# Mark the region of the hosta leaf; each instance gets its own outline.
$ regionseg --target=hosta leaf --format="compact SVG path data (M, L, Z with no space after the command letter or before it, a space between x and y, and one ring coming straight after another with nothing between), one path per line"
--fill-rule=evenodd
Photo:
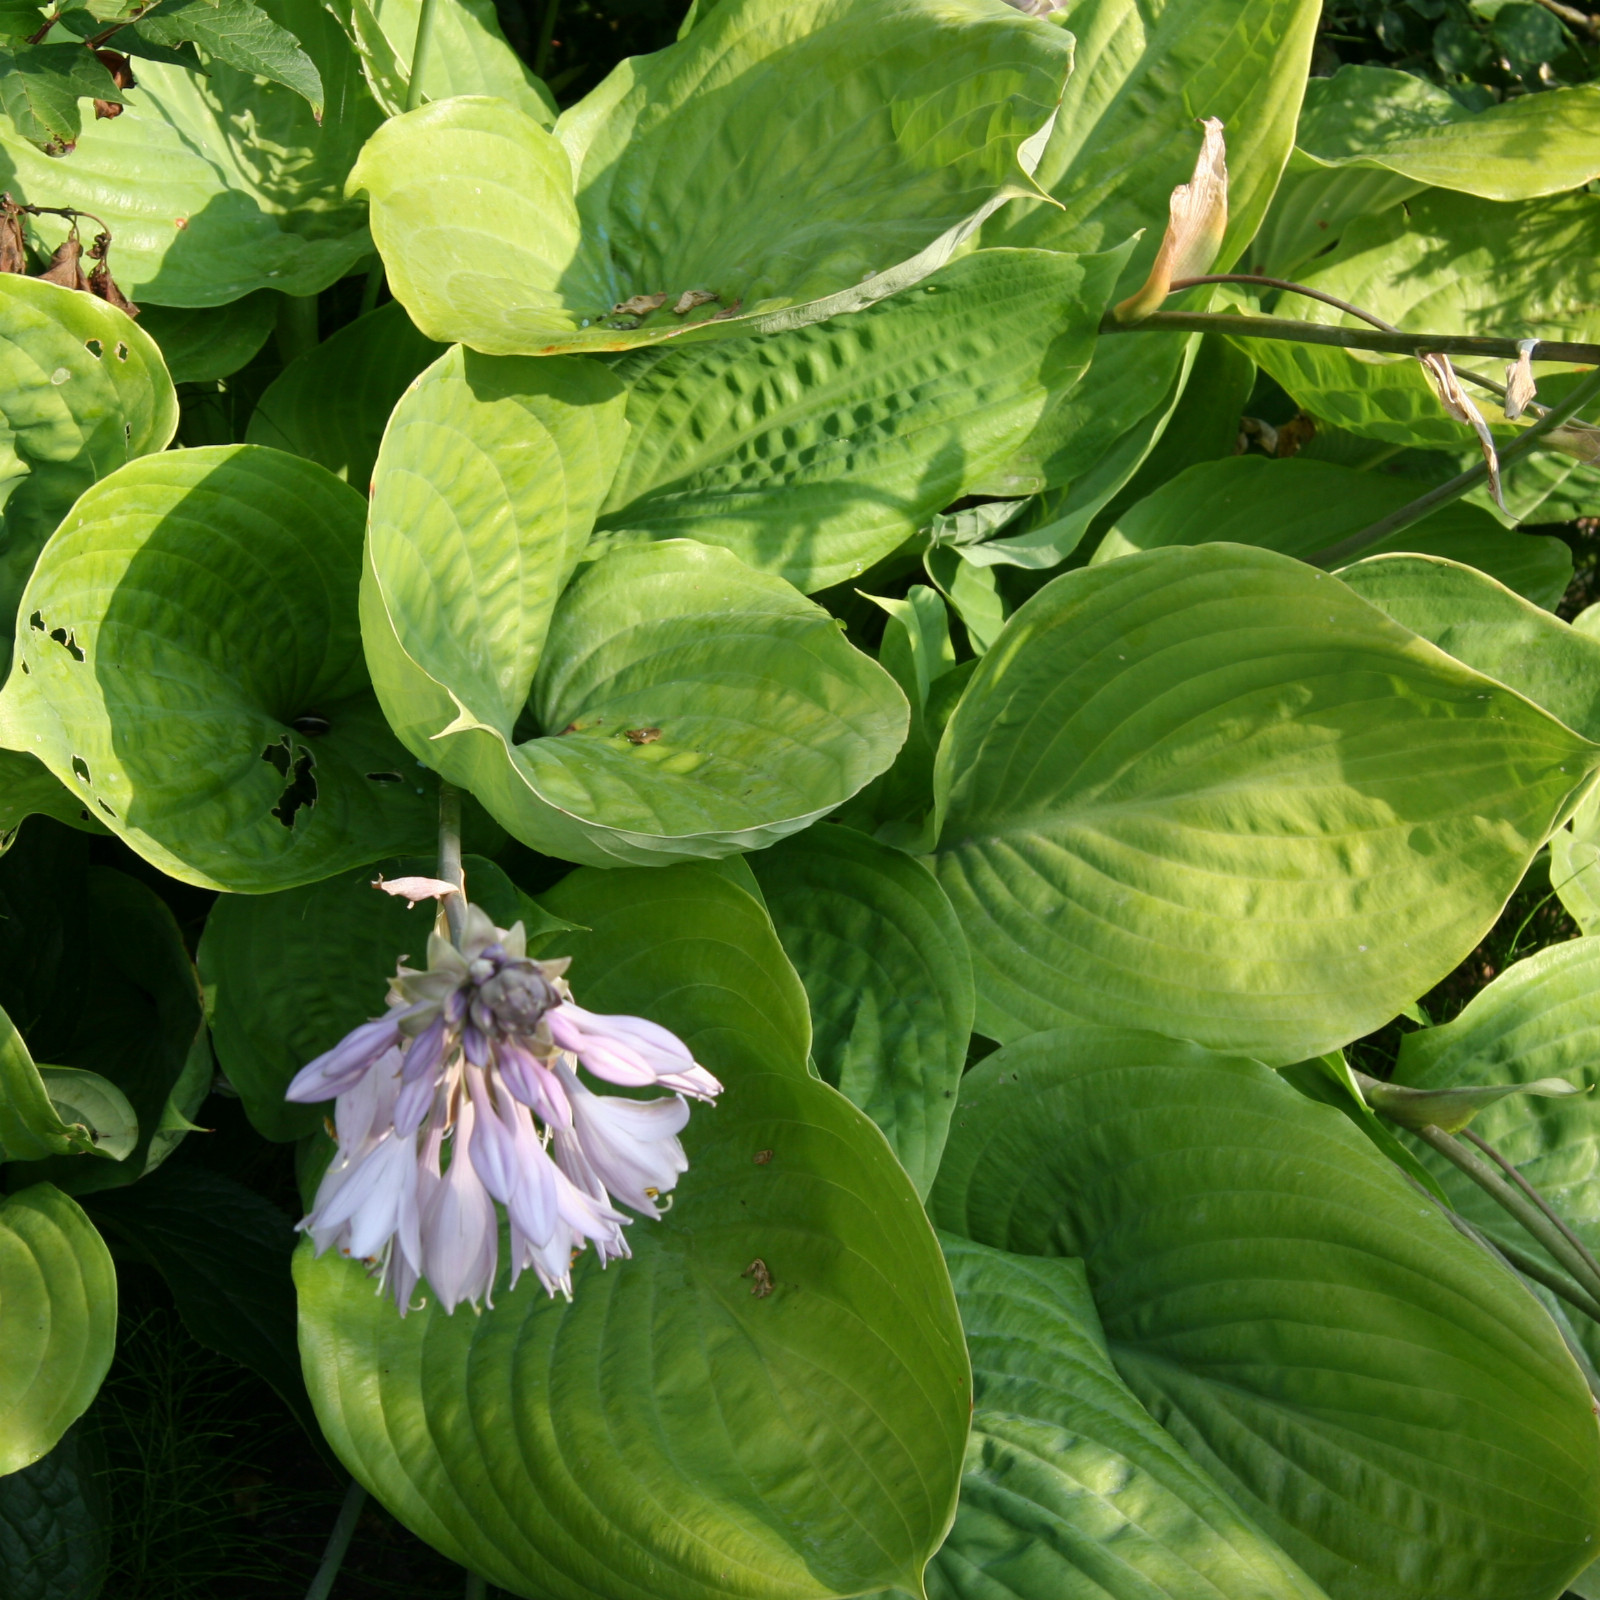
M1471 111L1449 91L1411 73L1373 66L1344 66L1330 78L1312 78L1307 86L1296 138L1297 150L1320 167L1386 170L1416 183L1499 201L1532 199L1578 188L1600 176L1600 88L1588 85L1523 96Z
M1133 1023L1289 1064L1369 1033L1451 970L1487 930L1539 847L1600 762L1600 749L1504 686L1461 665L1325 575L1270 552L1215 545L1152 551L1064 575L1023 606L982 661L946 730L938 758L939 875L969 936L979 997L977 1030L1004 1041L1069 1020Z
M564 592L622 444L622 388L598 363L485 357L457 348L436 363L397 407L378 459L362 602L363 628L375 683L392 725L417 756L469 789L513 835L548 854L595 864L721 854L771 842L840 804L888 765L905 734L906 704L887 675L846 643L833 619L777 577L749 570L726 551L683 540L624 545L581 568Z
M93 1128L54 1103L48 1088L23 1039L10 1017L0 1012L0 1159L11 1161L68 1152L93 1152Z
M612 368L628 388L629 443L597 526L724 545L753 567L778 573L808 593L858 576L1014 454L1055 391L1072 386L1088 363L1099 322L1125 251L1080 258L1043 251L990 250L951 263L922 285L860 313L767 340L633 354Z
M401 306L392 302L343 327L290 365L266 388L251 415L247 431L247 441L286 450L316 461L364 493L370 484L383 432L393 409L412 380L443 353L440 346L418 333Z
M1303 265L1338 241L1346 225L1355 218L1380 213L1422 191L1427 186L1378 167L1324 167L1297 150L1293 154L1257 234L1247 250L1248 272L1281 277L1295 275Z
M423 96L430 101L460 95L487 95L501 98L551 127L556 120L556 105L547 87L520 61L505 39L492 0L451 0L437 6L431 21L432 36L424 68ZM403 112L410 83L412 54L421 13L421 0L330 0L330 7L342 23L360 57L368 85L386 115Z
M0 1344L7 1356L0 1368L0 1477L24 1468L50 1451L93 1398L110 1365L115 1341L117 1282L109 1251L79 1206L55 1187L42 1182L0 1198Z
M473 97L441 101L390 121L367 145L350 181L372 198L372 224L396 295L425 334L495 354L620 349L676 338L704 339L791 328L865 306L928 276L1006 195L1025 191L1024 145L1052 116L1071 60L1071 36L990 0L725 0L676 45L624 63L551 131L505 102ZM719 297L679 316L672 309L689 290ZM664 298L636 315L612 312L637 296Z
M178 422L177 399L159 350L149 335L124 314L94 296L18 274L0 274L0 434L15 459L16 481L3 496L3 538L0 542L0 629L8 638L20 595L44 542L81 493L93 483L130 459L166 448Z
M1162 546L1223 542L1256 545L1308 560L1410 502L1421 490L1417 482L1308 459L1274 461L1257 455L1201 463L1187 470L1123 513L1093 554L1095 563ZM1553 610L1571 581L1571 549L1559 538L1508 531L1486 510L1455 502L1373 547L1373 552L1406 550L1444 557L1478 568L1547 610Z
M1439 557L1397 554L1372 557L1342 570L1341 577L1356 593L1455 658L1518 692L1584 736L1600 740L1600 640L1579 631L1472 568Z
M1550 842L1550 880L1552 889L1585 935L1600 933L1600 790L1595 790L1579 805L1569 823L1553 835Z
M142 60L120 117L87 125L69 162L50 159L0 123L0 184L17 198L46 205L83 207L102 218L113 233L112 266L119 286L136 301L187 307L219 306L265 286L296 294L314 294L343 276L373 250L362 205L343 199L343 184L361 144L382 119L336 20L315 0L264 0L261 10L297 38L320 73L328 107L320 122L310 104L293 90L214 60L204 76L183 67ZM65 233L65 223L42 217L36 230L52 247Z
M198 955L202 980L212 997L211 1027L219 1067L239 1096L254 1127L270 1140L293 1140L321 1129L326 1107L287 1103L283 1095L293 1074L365 1020L383 1013L386 984L402 956L422 964L437 905L429 900L408 908L406 900L375 891L374 880L432 871L432 863L416 858L378 863L277 894L222 897L208 916ZM503 928L521 919L531 932L539 925L535 909L491 861L467 858L468 894Z
M948 1234L943 1239L974 1367L974 1417L956 1522L929 1570L931 1600L1031 1600L1046 1595L1088 1600L1324 1600L1321 1592L1236 1506L1139 1404L1112 1364L1081 1260L1012 1255Z
M232 376L258 353L274 330L281 300L274 291L259 290L223 308L176 308L154 305L143 308L138 326L157 343L174 383L209 382Z
M96 1600L105 1579L111 1540L104 1484L104 1461L82 1429L69 1430L47 1456L0 1479L0 1568L8 1582L8 1600Z
M204 886L257 892L313 880L383 854L426 847L434 826L429 788L384 724L361 658L356 609L363 512L361 497L314 464L256 446L226 446L147 457L127 465L83 495L40 559L23 598L24 636L0 709L7 745L37 753L63 783L89 798L110 828L164 872Z
M933 876L917 861L848 828L821 825L756 856L751 862L779 936L807 990L813 1026L812 1056L819 1073L877 1122L922 1195L933 1181L965 1061L973 1014L972 968L960 924Z
M400 1319L353 1262L298 1257L302 1349L319 1420L344 1461L409 1527L511 1594L641 1600L855 1595L898 1584L914 1589L953 1512L970 1399L966 1358L947 1274L913 1188L866 1117L806 1071L806 1000L758 901L713 868L682 866L657 871L576 872L544 899L549 909L594 931L561 937L575 993L587 1007L649 1014L680 1034L727 1087L716 1109L697 1109L684 1136L691 1164L664 1219L630 1228L633 1258L596 1271L591 1253L576 1262L573 1303L550 1300L529 1277L478 1316L423 1307ZM772 1293L752 1295L749 1264L759 1257L770 1270Z
M173 48L190 41L204 51L208 60L284 86L298 94L320 113L324 103L323 84L316 65L301 47L294 34L274 20L256 0L163 0L138 20L139 37L152 44Z
M24 752L0 750L0 855L11 848L26 817L43 814L90 833L107 831L89 814L80 797L72 793L36 758Z
M1586 1384L1555 1328L1512 1275L1450 1225L1340 1113L1305 1099L1261 1065L1129 1029L1078 1028L1042 1034L990 1056L969 1074L932 1201L938 1223L991 1246L1029 1254L1082 1256L1113 1362L1136 1395L1219 1485L1336 1600L1502 1600L1505 1595L1552 1596L1587 1562L1600 1526L1600 1441Z

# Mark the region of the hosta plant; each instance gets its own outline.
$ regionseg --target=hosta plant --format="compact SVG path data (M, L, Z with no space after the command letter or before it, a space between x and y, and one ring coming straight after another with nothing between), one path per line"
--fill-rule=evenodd
M265 1376L352 1485L314 1593L326 1595L366 1493L482 1585L541 1600L1151 1600L1543 1600L1600 1593L1600 1281L1593 1039L1600 1026L1600 619L1567 606L1569 545L1524 526L1598 515L1600 91L1529 86L1490 105L1376 66L1310 79L1315 0L697 0L666 49L626 60L566 106L515 57L480 0L180 0L78 8L0 7L0 505L8 667L0 707L0 1589L48 1600L94 1593L92 1455L76 1430L115 1357L117 1263L154 1265L194 1335ZM1504 970L1450 1021L1423 1008L1532 874L1583 931ZM205 1158L209 1096L237 1099L267 1168L292 1149L299 1215Z

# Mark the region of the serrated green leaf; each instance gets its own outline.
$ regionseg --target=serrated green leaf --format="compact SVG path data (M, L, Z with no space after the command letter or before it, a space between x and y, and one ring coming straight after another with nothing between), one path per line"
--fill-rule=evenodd
M173 49L183 43L195 43L211 61L222 63L236 71L283 85L303 97L320 114L323 108L324 90L317 66L301 47L295 35L275 21L255 0L164 0L140 18L137 30L144 40Z
M77 1203L48 1183L40 1183L0 1198L0 1344L7 1356L0 1368L0 1477L26 1467L48 1453L94 1397L110 1365L115 1337L117 1297L116 1272L104 1243Z
M1223 542L1256 545L1307 560L1412 501L1422 489L1415 481L1298 457L1282 461L1245 455L1194 465L1121 514L1096 550L1092 561L1097 565L1137 551L1175 545ZM1488 511L1456 501L1373 547L1372 554L1402 550L1443 557L1478 568L1547 610L1555 609L1573 575L1570 548L1558 538L1506 530Z
M1338 1112L1309 1102L1259 1064L1127 1029L1083 1028L1042 1034L990 1056L970 1072L932 1201L938 1223L1001 1250L1082 1257L1113 1362L1135 1394L1225 1492L1337 1600L1501 1600L1508 1594L1552 1596L1587 1562L1600 1526L1600 1440L1586 1383L1555 1328L1519 1283L1407 1183Z
M208 916L198 955L201 979L211 997L211 1026L218 1063L257 1131L272 1140L294 1140L322 1128L325 1107L287 1103L283 1094L295 1072L368 1018L382 1014L386 984L401 957L423 963L436 908L431 900L409 908L404 900L373 890L374 880L433 871L433 862L416 859L381 862L274 895L221 897ZM538 930L535 918L501 870L486 859L467 858L468 895L502 927L522 919L530 932Z
M697 1109L684 1136L691 1164L664 1219L630 1228L633 1258L597 1271L591 1253L576 1262L573 1303L551 1300L528 1278L477 1317L425 1307L400 1319L353 1262L298 1256L302 1348L318 1418L347 1466L402 1520L446 1553L512 1593L633 1600L731 1600L855 1595L898 1584L914 1589L952 1514L970 1403L969 1372L949 1280L914 1190L865 1116L806 1070L806 999L759 903L714 868L684 866L649 871L575 872L543 899L548 909L594 931L565 937L574 991L585 1006L645 1014L674 1029L727 1086L717 1107ZM773 1292L752 1295L751 1259L768 1265Z
M874 1120L924 1197L934 1178L964 1066L974 1007L970 959L956 915L930 872L915 860L848 828L821 825L754 857L751 864L786 953L806 987L813 1027L812 1058L820 1074Z
M259 290L223 308L173 308L154 304L142 309L139 327L157 343L174 383L211 382L232 376L259 352L273 332L281 302L276 292Z
M956 1522L929 1569L931 1600L1035 1600L1046 1595L1094 1600L1324 1600L1323 1592L1255 1526L1140 1405L1113 1367L1082 1261L1007 1254L950 1234L941 1239L952 1275L974 1368L974 1417Z
M1417 75L1376 66L1346 65L1330 77L1309 80L1295 141L1303 157L1321 167L1388 171L1423 186L1457 191L1494 201L1526 200L1580 188L1600 175L1600 88L1588 85L1524 95L1473 112L1447 90Z
M1030 140L1053 115L1072 56L1069 34L988 0L725 0L679 43L625 63L560 120L554 133L507 103L472 97L441 101L391 120L368 142L350 182L371 195L373 228L396 296L428 336L506 355L631 348L670 339L701 340L788 329L861 308L927 277L1010 194L1026 190ZM664 303L637 316L612 313L635 297L661 295ZM679 317L672 308L688 290L719 297Z
M266 388L250 417L247 441L274 447L314 460L361 491L369 487L384 429L395 406L414 378L443 353L440 346L419 334L399 304L392 302L343 327L290 365Z
M6 1576L9 1600L97 1600L106 1576L111 1540L103 1477L103 1454L80 1429L70 1429L47 1455L27 1467L0 1477L0 1572Z
M129 460L166 448L179 421L176 394L157 345L133 320L96 297L18 274L0 274L0 422L23 475L4 501L0 537L0 626L9 659L11 625L22 590L46 539L85 488Z
M858 314L765 341L635 353L612 368L628 388L629 441L596 526L723 545L757 569L777 572L807 593L855 578L1012 456L1056 390L1071 388L1088 364L1100 319L1126 251L1078 258L1039 250L990 250L955 261L917 287Z
M15 50L0 50L0 110L10 121L16 133L50 157L72 151L81 129L79 101L86 97L121 103L123 96L105 66L92 53L76 43L26 44Z
M487 95L503 99L548 126L554 126L558 108L548 88L519 60L504 37L492 0L447 0L435 9L422 93L427 101L462 95ZM334 0L330 5L359 55L367 83L386 115L397 115L406 108L412 56L421 10L421 0Z
M1004 1041L1072 1020L1137 1024L1285 1064L1333 1049L1380 1026L1452 969L1485 933L1543 841L1600 763L1600 749L1504 686L1465 667L1358 598L1336 579L1269 552L1215 545L1153 551L1066 574L1028 601L982 661L946 730L938 758L939 872L973 947L979 1031Z
M15 39L24 39L38 31L43 22L45 7L36 0L0 0L0 38Z
M845 642L833 619L779 578L747 569L726 551L684 540L622 545L571 575L622 443L622 388L598 363L482 357L458 348L439 360L397 406L378 459L362 599L363 630L379 696L402 741L449 779L465 786L515 836L545 853L594 864L725 854L771 842L840 804L888 765L905 734L906 706L889 677Z
M426 847L434 830L430 792L383 722L361 658L356 605L364 507L360 496L314 464L257 446L223 446L150 456L124 467L86 493L43 553L22 600L25 637L0 707L7 745L36 752L62 781L91 800L112 831L171 876L209 887L258 892L317 879L385 853Z
M299 93L215 61L204 76L180 67L141 62L138 89L127 91L122 116L86 127L69 163L49 159L0 123L0 185L22 201L85 208L103 218L113 234L112 268L122 290L141 303L194 307L223 305L264 286L299 295L315 293L350 272L372 249L363 206L343 198L344 181L361 144L382 119L337 22L317 0L263 0L262 11L298 39L320 74L329 107L321 122ZM65 223L43 217L36 230L51 246L65 234Z

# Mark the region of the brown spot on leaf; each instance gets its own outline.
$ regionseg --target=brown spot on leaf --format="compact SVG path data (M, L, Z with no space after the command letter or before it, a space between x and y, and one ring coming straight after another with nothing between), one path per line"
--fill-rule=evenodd
M770 1149L766 1149L757 1152L753 1158L754 1164L761 1165L769 1164L772 1161L774 1152Z
M666 303L668 295L664 293L635 295L614 305L612 311L614 315L637 316L643 317L658 309Z
M736 299L727 306L713 315L710 320L726 320L738 316L742 309L742 299Z
M765 1298L773 1292L774 1284L771 1274L764 1260L757 1258L741 1273L740 1277L753 1279L751 1294L757 1298Z
M661 731L657 726L625 730L624 736L632 745L641 746L657 742L661 737Z
M702 305L714 302L718 299L718 295L709 291L692 289L684 291L672 308L675 315L682 316Z

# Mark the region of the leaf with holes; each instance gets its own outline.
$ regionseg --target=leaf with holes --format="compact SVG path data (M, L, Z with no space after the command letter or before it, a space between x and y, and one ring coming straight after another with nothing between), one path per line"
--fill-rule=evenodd
M0 706L5 744L37 754L64 783L91 799L111 830L172 877L207 887L256 892L312 881L374 857L427 847L433 832L431 785L396 743L381 716L361 656L356 606L363 517L363 499L317 465L259 446L223 446L152 456L125 466L84 495L42 554L23 598L24 637Z
M943 1239L974 1367L974 1416L956 1522L929 1569L931 1600L1022 1600L1071 1595L1076 1600L1199 1600L1325 1600L1325 1596L1148 1414L1113 1367L1082 1260L1013 1255L946 1234Z
M969 1074L931 1203L937 1223L992 1247L1037 1256L1081 1256L1113 1363L1138 1398L1245 1513L1336 1600L1482 1600L1555 1595L1589 1560L1600 1526L1600 1439L1586 1382L1556 1329L1512 1274L1454 1228L1336 1109L1313 1104L1260 1064L1120 1027L1047 1031L990 1056Z
M820 1073L877 1122L922 1195L933 1181L966 1057L973 1012L971 964L959 922L931 872L910 857L846 828L826 825L756 855L752 864L781 941L807 989L813 1024L812 1056Z
M575 872L543 899L548 909L593 931L562 936L575 995L592 1009L647 1014L677 1032L727 1087L716 1108L697 1108L684 1136L691 1164L664 1219L631 1227L632 1258L599 1271L590 1252L576 1262L573 1302L550 1300L528 1276L477 1317L426 1306L400 1319L352 1261L298 1255L302 1352L321 1424L345 1463L404 1523L494 1585L555 1600L766 1600L855 1595L919 1582L952 1514L970 1403L967 1361L948 1277L917 1195L870 1121L807 1070L806 998L758 900L714 868L688 865L651 871ZM766 1267L772 1293L751 1294L754 1261Z
M1122 513L1093 554L1094 565L1137 551L1173 545L1228 543L1255 545L1308 561L1411 501L1420 490L1415 481L1299 457L1278 462L1259 456L1241 456L1194 465ZM1508 530L1487 510L1457 501L1361 553L1409 550L1478 568L1548 611L1556 607L1572 578L1571 549L1559 538Z
M1072 61L1071 35L1000 5L924 0L724 0L676 45L623 63L551 130L506 102L464 95L392 118L368 143L350 179L372 202L372 226L395 294L428 336L506 355L625 349L672 339L693 341L788 329L861 308L927 277L1010 195L1033 191L1026 174Z
M1156 550L1063 575L1023 605L982 661L945 732L936 770L939 875L968 933L978 986L978 1030L1003 1041L1073 1020L1135 1024L1286 1064L1331 1050L1380 1026L1449 972L1486 932L1538 849L1600 765L1600 748L1498 681L1465 667L1326 575L1269 551L1214 545Z
M622 388L602 366L573 359L488 358L457 348L433 365L397 406L378 458L362 594L363 630L375 685L391 724L416 755L471 792L515 836L544 853L594 865L725 854L770 843L841 804L887 766L905 735L907 705L889 676L845 642L834 619L779 578L750 570L726 551L684 540L622 545L572 573L623 443Z
M0 1477L24 1468L48 1453L93 1399L111 1363L117 1315L117 1280L109 1251L79 1206L53 1186L42 1183L0 1197L0 1344L7 1356L0 1368Z
M422 964L437 907L430 900L416 904L374 890L374 880L435 870L431 857L381 862L274 895L222 897L208 915L198 954L201 978L212 998L211 1026L218 1063L257 1131L272 1140L292 1140L320 1130L327 1107L288 1103L283 1094L295 1072L369 1017L382 1014L386 984L401 957ZM465 870L471 899L504 928L519 920L533 933L544 924L543 915L492 862L468 856Z
M854 578L906 540L1013 454L1055 392L1077 382L1095 346L1095 332L1126 251L1082 258L1036 250L993 250L956 260L918 287L855 315L788 333L782 339L635 353L612 368L628 388L629 441L597 526L657 538L681 536L724 546L757 569L777 572L806 593Z
M165 449L179 421L177 397L157 345L129 317L94 296L14 273L0 273L0 429L17 458L21 476L4 500L0 539L0 628L9 654L11 625L23 587L45 541L85 488L131 459Z

